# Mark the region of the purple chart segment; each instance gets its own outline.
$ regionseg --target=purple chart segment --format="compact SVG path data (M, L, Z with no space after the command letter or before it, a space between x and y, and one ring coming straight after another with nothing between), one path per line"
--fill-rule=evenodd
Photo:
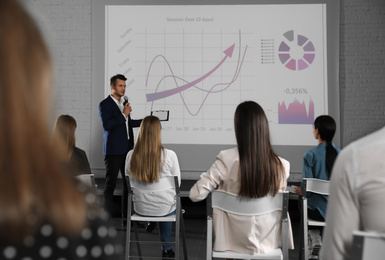
M309 39L301 35L298 35L298 45L301 46Z
M312 43L313 42L310 42L307 44L306 45L304 48L305 53L306 52L310 52L315 51L315 49Z
M308 37L298 34L296 34L294 30L290 30L283 34L284 38L280 44L278 50L278 55L281 62L285 67L291 70L295 71L299 71L307 69L312 64L315 59L315 48L313 44Z
M279 52L285 52L290 51L290 47L284 42L281 42L280 46L279 47Z
M308 64L304 61L301 59L299 59L298 62L298 70L302 70L308 67Z
M315 57L315 54L304 54L304 58L310 65L312 63Z
M286 67L292 70L296 70L296 60L292 59L286 64Z
M287 60L290 59L290 55L288 54L283 53L279 54L279 57L281 61L283 64L286 63Z

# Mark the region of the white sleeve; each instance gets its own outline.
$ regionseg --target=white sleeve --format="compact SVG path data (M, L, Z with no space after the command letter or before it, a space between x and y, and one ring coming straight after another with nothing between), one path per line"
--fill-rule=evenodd
M181 175L179 163L176 153L174 151L168 150L170 158L172 163L171 168L171 174L178 177L179 185L180 187L181 183Z
M126 176L130 176L130 165L132 153L133 150L130 150L127 155L126 157L125 168L125 174Z
M200 201L206 198L210 192L217 188L220 183L224 178L224 177L228 172L226 165L222 160L220 155L218 155L217 159L207 172L202 173L199 179L190 190L189 196L191 200L195 202Z

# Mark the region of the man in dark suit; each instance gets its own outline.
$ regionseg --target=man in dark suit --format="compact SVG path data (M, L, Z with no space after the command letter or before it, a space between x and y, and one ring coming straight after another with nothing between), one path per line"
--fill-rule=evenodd
M122 213L123 220L127 215L127 201L128 193L127 184L125 180L125 162L126 156L129 150L133 149L134 145L133 127L139 127L142 120L131 120L130 113L132 109L129 102L124 103L124 98L126 87L126 82L127 78L124 75L118 74L110 78L111 94L100 103L99 108L99 113L104 131L104 149L106 172L106 176L104 192L105 208L108 212L112 213L114 208L113 199L113 194L115 189L119 171L120 170L123 182Z

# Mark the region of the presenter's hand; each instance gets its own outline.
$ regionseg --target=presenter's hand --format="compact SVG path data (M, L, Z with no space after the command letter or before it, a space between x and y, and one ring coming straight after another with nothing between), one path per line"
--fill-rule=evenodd
M130 103L128 103L124 106L123 110L123 114L124 112L125 116L128 116L132 110L131 105L130 107Z

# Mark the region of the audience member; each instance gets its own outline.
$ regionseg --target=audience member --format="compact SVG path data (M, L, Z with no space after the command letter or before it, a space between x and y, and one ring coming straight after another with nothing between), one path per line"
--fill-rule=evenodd
M92 194L83 194L74 184L74 180L64 173L52 147L48 127L48 107L50 94L51 68L49 54L42 36L34 22L20 4L14 0L0 0L0 116L1 120L0 129L0 206L0 259L88 259L92 258L105 259L117 259L123 250L122 246L116 238L116 231L107 224L99 215L98 210L94 203L96 197Z
M323 180L329 180L334 162L340 150L332 142L336 129L336 124L334 119L331 116L323 115L316 118L313 125L313 132L314 138L318 140L318 146L304 153L302 174L303 178L315 178ZM328 197L327 195L314 194L310 192L306 195L308 203L308 217L314 220L321 221L325 220ZM321 232L322 234L322 228L314 227L310 226L308 231L309 237L309 257L314 259L314 256L318 256L319 251L322 245ZM302 195L301 188L297 187L296 192Z
M235 114L234 122L237 147L220 152L215 162L207 172L201 174L200 178L190 191L190 200L199 201L205 199L214 189L223 190L247 198L257 198L275 194L286 189L290 165L288 161L275 154L271 146L268 122L265 113L260 105L252 101L247 101L238 105ZM213 214L213 222L215 238L214 245L214 251L232 251L250 254L262 254L281 247L281 212L270 213L258 216L240 216L214 209ZM291 226L289 222L289 248L293 248L293 240Z
M128 153L126 161L126 174L133 178L146 183L158 182L160 178L171 176L178 176L180 186L181 181L179 164L177 156L174 151L164 148L161 143L161 124L158 118L154 116L148 116L143 119L138 135L137 142L133 150ZM159 217L172 215L176 213L175 190L170 190L159 192L155 194L146 194L146 197L139 191L135 190L133 195L137 198L134 203L134 209L137 214L148 216L154 216ZM160 237L161 242L171 242L172 228L172 222L158 222ZM175 255L171 244L162 244L162 257L174 257Z
M67 171L73 176L84 174L91 174L90 165L85 151L77 147L76 146L75 130L77 126L76 120L72 116L68 115L60 115L56 121L54 129L53 140L53 147L58 150L59 154L59 158L62 164Z
M385 205L383 201L385 194L385 173L384 175L385 163L384 157L385 151L385 127L371 134L352 143L342 150L337 159L333 168L331 179L331 186L326 218L326 226L324 231L323 244L320 254L320 259L346 260L351 259L352 234L353 230L370 231L385 233L384 217L385 215Z

